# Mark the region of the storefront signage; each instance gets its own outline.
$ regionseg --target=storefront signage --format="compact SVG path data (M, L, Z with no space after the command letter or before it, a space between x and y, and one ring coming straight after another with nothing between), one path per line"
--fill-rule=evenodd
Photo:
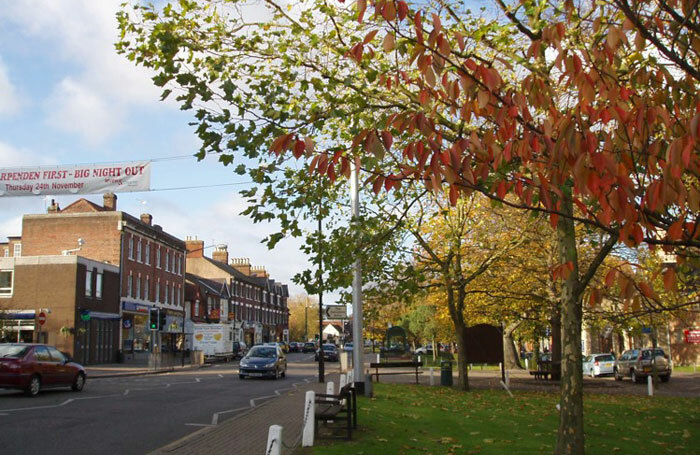
M148 191L150 187L150 161L138 161L95 165L44 166L11 168L0 168L0 197L72 194L90 194L110 192L121 192Z
M691 343L696 344L700 343L700 329L686 329L685 331L684 329L685 341L687 343Z
M91 317L90 312L89 310L82 310L81 313L81 320L84 321L90 321Z
M130 319L123 319L122 323L122 327L125 329L131 329L132 325L132 320Z
M210 312L209 317L212 319L219 319L220 316L219 309L212 309Z
M122 308L124 311L128 311L144 313L148 313L150 310L151 306L132 302L122 302Z

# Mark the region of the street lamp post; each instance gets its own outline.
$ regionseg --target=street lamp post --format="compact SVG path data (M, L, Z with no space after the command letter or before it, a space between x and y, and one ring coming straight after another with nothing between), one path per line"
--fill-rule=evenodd
M322 336L323 328L323 291L322 262L322 179L319 175L319 190L318 235L318 259L319 263L318 276L319 315L319 370L318 374L320 383L325 383L324 370L324 361L323 340Z
M365 385L364 380L363 355L364 344L363 339L362 287L361 264L359 257L354 260L352 288L353 316L353 341L354 345L353 354L353 359L354 385L357 392L363 394ZM352 219L356 221L359 219L359 167L354 159L351 163L351 197Z

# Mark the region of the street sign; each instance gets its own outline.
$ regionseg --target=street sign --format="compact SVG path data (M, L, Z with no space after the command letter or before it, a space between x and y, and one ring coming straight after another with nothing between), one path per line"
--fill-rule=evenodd
M646 334L651 334L652 332L652 328L650 327L642 327L641 332L641 333Z
M90 312L89 310L82 310L81 313L81 320L84 321L90 321L91 317Z
M329 305L324 307L325 308L324 313L326 319L347 319L347 309L345 305Z
M685 331L684 329L685 341L687 343L694 343L692 344L700 343L700 330L698 329L686 329Z
M43 326L45 324L46 320L46 315L44 312L40 312L37 320L39 324Z

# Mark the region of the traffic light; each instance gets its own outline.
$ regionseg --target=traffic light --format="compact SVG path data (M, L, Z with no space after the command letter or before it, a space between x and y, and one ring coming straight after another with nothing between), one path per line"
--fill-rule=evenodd
M158 330L159 320L159 310L154 308L150 310L149 324L150 330Z
M159 310L158 317L158 330L163 331L166 325L166 311L164 310Z

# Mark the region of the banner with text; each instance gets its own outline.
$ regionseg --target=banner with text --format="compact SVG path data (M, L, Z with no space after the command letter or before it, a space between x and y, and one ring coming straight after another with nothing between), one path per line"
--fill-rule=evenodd
M47 166L12 168L0 168L0 197L75 194L90 194L112 192L150 191L150 161L131 162L101 164L58 166Z

